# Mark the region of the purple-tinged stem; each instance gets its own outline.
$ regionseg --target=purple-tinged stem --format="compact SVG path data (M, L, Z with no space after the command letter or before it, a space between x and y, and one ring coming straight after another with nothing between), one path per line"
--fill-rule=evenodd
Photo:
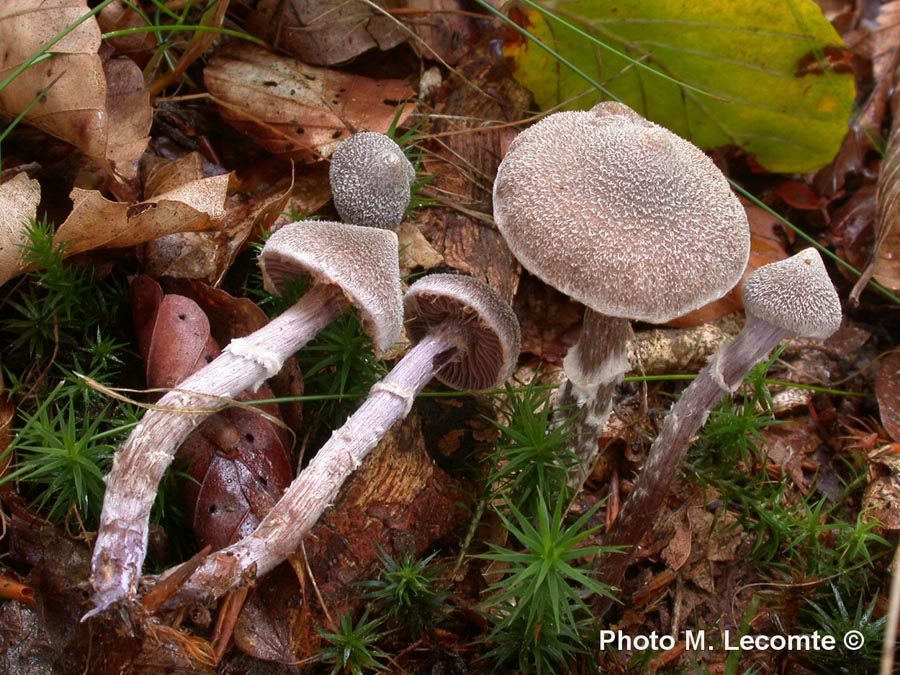
M340 429L336 430L311 461L299 474L255 530L243 539L211 555L194 573L178 594L183 597L218 597L252 577L258 578L266 574L297 550L304 535L314 526L328 506L332 504L345 480L358 468L365 457L379 443L394 424L408 415L415 397L440 369L464 353L463 334L451 324L447 323L438 328L409 351L383 379L373 387L366 399Z
M717 351L691 384L685 390L666 418L660 433L649 449L647 461L621 511L604 538L604 546L622 547L621 552L605 554L595 562L602 582L612 586L620 585L637 547L646 533L652 528L662 504L677 474L680 464L696 433L702 427L711 411L723 397L734 392L739 387L747 373L767 356L790 332L748 315L746 325L735 341ZM592 607L598 621L612 605L610 599L597 597Z
M565 419L572 415L572 407L577 410L571 429L572 433L569 449L579 458L570 475L569 485L578 490L589 475L599 452L598 441L611 412L614 391L628 368L627 341L630 335L630 325L628 320L604 315L586 308L583 323L582 332L577 344L570 349L564 360L564 367L568 380L560 387L557 397L557 419Z
M233 342L214 360L179 384L178 388L167 393L146 413L116 454L112 469L106 479L107 486L92 561L93 608L85 617L101 612L127 597L133 597L146 554L150 510L155 499L159 483L179 447L204 419L227 404L227 400L248 388L255 387L278 370L283 362L331 322L347 307L348 303L339 287L321 284L315 286L294 305L250 336Z

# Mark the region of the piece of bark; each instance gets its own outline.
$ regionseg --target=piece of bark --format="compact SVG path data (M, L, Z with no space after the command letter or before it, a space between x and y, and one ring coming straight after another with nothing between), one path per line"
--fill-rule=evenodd
M294 660L312 656L322 639L315 628L326 623L323 605L331 616L359 607L361 600L356 582L374 575L380 556L380 548L395 557L407 553L422 555L432 549L436 543L461 527L467 517L462 483L436 466L426 451L420 416L415 411L385 438L348 480L334 504L304 539L305 564L313 576L300 583L284 564L261 581L255 599L251 599L235 631L235 642L242 650L264 659ZM295 566L305 566L301 560Z
M435 135L434 158L426 162L425 169L436 176L428 194L441 195L442 205L424 209L416 216L417 225L448 266L485 281L510 303L518 288L519 266L493 222L491 195L493 180L507 144L514 134L509 128L500 126L506 121L521 119L530 102L528 94L510 79L497 61L491 59L488 50L481 50L482 56L460 67L459 73L450 79L440 93L441 99L428 133Z

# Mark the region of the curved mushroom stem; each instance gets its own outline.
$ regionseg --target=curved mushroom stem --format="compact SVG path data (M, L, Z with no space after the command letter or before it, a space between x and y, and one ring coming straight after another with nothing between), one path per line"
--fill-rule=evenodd
M564 360L564 367L568 380L561 385L557 397L557 421L564 419L571 415L571 408L578 408L573 422L570 448L579 459L570 474L569 485L578 490L589 475L599 453L598 440L611 412L613 394L628 367L627 352L627 341L630 335L630 324L628 320L604 315L587 308L584 315L582 332L578 342L569 351Z
M315 286L290 308L250 336L232 342L220 356L182 382L178 388L167 393L145 415L116 454L111 471L106 479L107 486L92 561L93 608L85 617L101 612L123 599L134 594L146 553L149 516L159 482L178 448L202 420L223 407L228 399L251 387L255 387L279 370L284 361L339 315L349 304L338 286L320 284Z
M620 552L605 554L594 563L602 582L612 586L619 586L639 544L655 522L658 512L674 480L681 461L697 431L702 427L711 411L723 397L734 392L739 387L747 373L758 363L765 359L778 344L792 333L748 314L746 325L735 341L717 351L691 384L685 390L666 418L659 434L649 449L646 463L621 511L604 538L604 546L624 547ZM598 621L611 606L611 601L604 597L597 597L592 608Z
M356 470L367 455L384 437L394 424L408 415L417 394L443 368L466 352L466 333L454 322L447 322L438 327L409 351L383 379L373 387L366 399L341 428L337 430L296 478L254 531L243 539L209 556L184 585L178 595L183 598L200 597L218 597L245 581L249 574L259 578L272 570L298 548L303 537L315 524L328 506L332 504L345 480Z

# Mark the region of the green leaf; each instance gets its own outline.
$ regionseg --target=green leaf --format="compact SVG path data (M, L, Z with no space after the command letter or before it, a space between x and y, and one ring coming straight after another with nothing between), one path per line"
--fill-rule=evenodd
M692 3L669 0L555 0L536 4L526 0L508 16L558 56L531 40L506 43L506 54L514 59L515 78L532 91L543 110L563 103L570 108L587 109L601 97L596 85L650 119L705 148L735 144L754 156L767 170L778 172L811 172L829 163L835 156L847 130L855 95L853 75L843 61L846 51L843 42L813 0L716 0ZM578 74L559 61L559 56L582 72Z

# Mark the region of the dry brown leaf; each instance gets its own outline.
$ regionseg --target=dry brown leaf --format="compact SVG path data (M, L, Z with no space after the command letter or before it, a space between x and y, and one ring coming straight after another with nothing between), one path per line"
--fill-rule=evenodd
M412 112L414 92L403 80L378 80L307 65L295 59L280 56L260 47L245 45L225 47L213 56L204 72L205 84L218 103L223 118L236 128L249 135L270 152L308 160L328 157L341 138L359 129L386 132L400 109L401 122Z
M258 4L245 25L246 29L307 63L318 65L332 65L345 62L373 48L387 50L409 39L419 51L435 54L447 64L454 65L471 49L474 40L471 34L473 21L461 0L356 0L264 0Z
M108 165L123 178L133 178L137 172L137 162L146 147L152 112L139 70L133 62L117 59L104 65L98 54L101 38L99 27L93 17L82 23L52 47L52 57L27 69L0 93L0 112L8 116L17 116L49 85L49 89L25 118L27 122L74 145L101 164ZM5 45L0 55L0 79L7 77L44 45L88 12L86 0L9 0L0 6L0 44Z
M434 249L416 226L410 223L404 222L399 227L397 231L399 245L400 263L401 269L407 271L420 267L426 270L439 266L444 262L444 257Z
M263 185L258 194L235 193L229 197L221 226L212 231L194 232L181 232L160 237L150 242L145 251L145 271L150 275L202 280L214 285L219 283L237 254L261 220L269 215L283 210L292 192L291 185L285 181L272 185ZM197 153L192 153L174 162L158 162L148 173L146 188L150 193L163 192L174 186L202 178L204 174L204 159ZM315 172L318 182L322 183L322 174ZM317 209L324 200L316 204Z
M341 63L375 47L385 50L404 42L407 35L398 23L361 0L347 0L340 2L333 0L261 0L248 18L246 29L307 63L321 65Z
M2 284L23 270L23 255L22 247L28 240L25 232L30 220L35 219L41 194L40 186L37 180L30 179L25 173L20 173L0 186L0 284Z
M74 206L70 215L57 231L56 242L65 246L68 255L98 248L127 247L176 232L207 229L223 218L225 213L224 206L230 175L223 175L192 181L133 206L107 200L97 191L74 188L70 196Z

